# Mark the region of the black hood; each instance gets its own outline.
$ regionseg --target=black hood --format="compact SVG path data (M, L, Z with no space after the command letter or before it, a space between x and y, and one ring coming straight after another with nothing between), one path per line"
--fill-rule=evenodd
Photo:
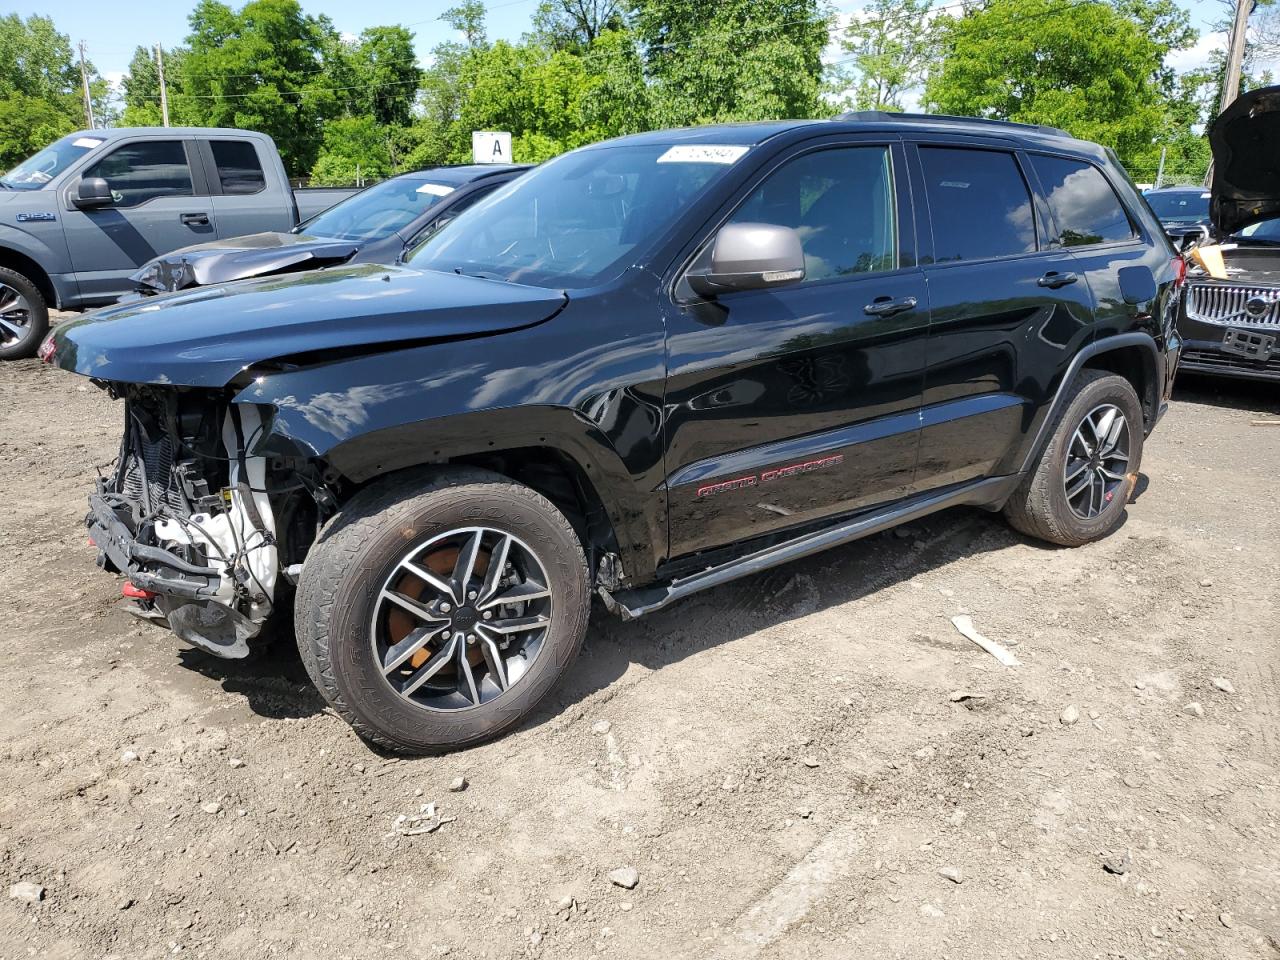
M131 277L138 288L148 293L162 293L256 277L313 269L348 262L361 247L355 242L291 233L261 233L232 239L189 246L151 260Z
M1208 135L1213 157L1211 216L1214 226L1221 235L1230 235L1251 224L1280 216L1280 85L1252 90L1238 98L1211 124Z

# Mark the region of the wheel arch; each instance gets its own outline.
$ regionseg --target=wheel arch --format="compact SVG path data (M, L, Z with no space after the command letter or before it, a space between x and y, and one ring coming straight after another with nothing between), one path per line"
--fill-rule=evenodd
M48 307L58 308L59 304L58 294L49 275L37 261L28 255L0 242L0 267L7 268L24 276L36 286Z
M1026 473L1049 440L1052 429L1067 399L1070 386L1083 368L1108 370L1126 378L1134 387L1143 410L1145 431L1149 433L1159 416L1161 385L1164 381L1164 358L1154 338L1148 332L1132 331L1102 338L1085 345L1067 366L1030 442L1024 448L1017 473Z

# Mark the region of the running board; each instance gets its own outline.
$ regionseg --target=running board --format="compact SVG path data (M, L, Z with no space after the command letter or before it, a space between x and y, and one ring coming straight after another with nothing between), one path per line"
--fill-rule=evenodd
M601 586L599 592L609 610L627 620L636 619L695 593L850 542L954 506L971 505L997 508L1003 504L1021 477L1015 476L990 478L941 492L934 492L905 501L885 510L865 515L749 553L741 557L671 581L665 584L611 593Z

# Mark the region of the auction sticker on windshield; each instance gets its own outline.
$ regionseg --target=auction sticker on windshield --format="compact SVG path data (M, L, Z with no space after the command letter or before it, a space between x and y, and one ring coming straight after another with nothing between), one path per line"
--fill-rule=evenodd
M82 148L91 149L101 145L104 141L100 139L89 137L81 137L73 141L72 146Z
M444 197L455 191L455 188L450 186L432 183L424 183L417 188L416 192L433 195L439 197Z
M657 163L701 163L732 164L736 162L750 149L746 146L710 145L681 145L671 147L657 159Z

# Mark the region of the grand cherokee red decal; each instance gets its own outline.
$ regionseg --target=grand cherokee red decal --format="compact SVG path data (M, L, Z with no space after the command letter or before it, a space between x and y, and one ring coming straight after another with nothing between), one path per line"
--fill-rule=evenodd
M839 454L767 470L758 475L754 474L702 486L697 489L696 498L708 497L729 491L743 489L839 465L844 462L844 455Z

